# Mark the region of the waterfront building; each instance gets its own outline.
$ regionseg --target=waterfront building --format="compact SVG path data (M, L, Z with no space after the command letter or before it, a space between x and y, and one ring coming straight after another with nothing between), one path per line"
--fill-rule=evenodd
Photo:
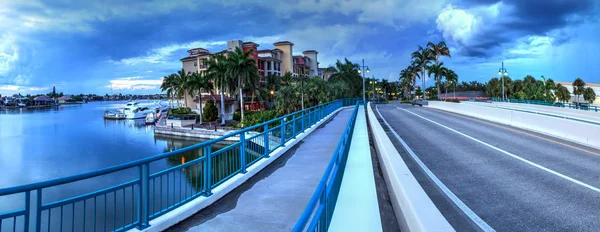
M206 49L202 48L193 48L187 51L189 56L180 59L184 72L205 72L208 68L207 61L212 59L213 55L219 53L226 55L238 48L245 52L252 50L250 57L255 60L260 76L266 76L270 74L281 76L287 72L291 72L293 76L303 75L304 77L319 76L319 71L317 58L318 52L314 50L303 51L302 55L293 56L293 49L294 44L288 41L277 42L273 44L274 49L265 49L259 50L259 44L249 41L244 42L240 40L231 40L227 42L227 49L213 53ZM187 106L193 110L199 112L198 102L204 105L208 99L213 99L211 92L203 91L198 95L192 96L185 90ZM227 120L232 119L233 113L239 108L237 102L238 96L234 93L226 93L225 107L226 117ZM258 110L266 108L257 102L252 102L249 96L253 95L251 91L246 91L244 94L244 108L247 110ZM221 111L220 102L216 105L219 111ZM218 90L214 90L213 95L219 95ZM221 97L215 97L217 103ZM230 99L236 99L234 102Z
M560 84L564 86L568 89L571 94L571 98L569 102L570 102L588 103L584 100L583 95L579 95L579 100L573 93L574 87L573 89L573 84L568 82L556 82L556 84ZM585 87L591 87L594 91L596 94L596 98L593 104L598 105L600 105L600 84L590 83L586 83Z
M35 105L49 105L55 102L54 101L54 100L48 96L42 95L35 98L34 97L34 101Z

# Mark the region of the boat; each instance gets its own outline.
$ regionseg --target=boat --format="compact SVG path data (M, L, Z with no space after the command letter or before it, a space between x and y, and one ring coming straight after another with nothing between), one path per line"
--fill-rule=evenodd
M104 112L104 118L107 119L113 119L115 120L126 119L126 115L121 112L117 110L118 111L108 111L108 110Z
M19 108L25 108L26 106L27 105L23 103L19 103L17 104Z
M154 124L156 122L157 116L156 118L156 113L152 112L153 113L149 113L146 117L145 120L146 124Z

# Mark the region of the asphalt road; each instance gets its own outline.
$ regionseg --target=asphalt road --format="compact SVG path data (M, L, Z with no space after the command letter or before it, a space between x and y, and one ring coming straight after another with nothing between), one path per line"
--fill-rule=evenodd
M378 106L379 111L395 131L437 178L469 208L492 228L498 231L600 231L600 150L595 149L544 135L491 122L428 108L395 103ZM392 133L387 132L399 152L428 194L442 213L458 231L479 230L475 223L429 179L405 150Z

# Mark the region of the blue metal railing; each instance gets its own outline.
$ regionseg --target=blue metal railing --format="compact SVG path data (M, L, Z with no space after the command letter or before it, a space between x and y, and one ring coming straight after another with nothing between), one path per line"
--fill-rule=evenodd
M539 105L550 106L567 108L592 111L598 112L598 106L588 105L583 104L583 105L574 104L557 102L553 102L538 100L531 100L511 99L493 98L488 98L492 101L501 102L517 103L530 104Z
M356 104L342 136L339 142L321 180L303 213L293 228L293 232L310 231L327 231L331 221L333 214L345 168L355 122L359 106L362 102Z
M210 197L213 189L239 173L246 173L247 168L263 158L267 158L275 150L339 108L356 104L359 99L341 99L293 113L225 135L219 138L150 157L82 174L14 187L0 189L0 202L24 202L17 210L0 210L0 231L108 231L122 231L134 228L142 229L150 226L148 222L200 196ZM77 195L73 197L50 201L44 193L53 192L58 189L64 192L70 191L69 185L76 182L84 184L88 187L95 187L97 178L105 178L117 172L125 172L129 180L99 190ZM190 161L152 173L150 167L153 162L171 158L193 150L201 151L201 156ZM213 150L214 144L232 137L240 138L237 142L222 148Z

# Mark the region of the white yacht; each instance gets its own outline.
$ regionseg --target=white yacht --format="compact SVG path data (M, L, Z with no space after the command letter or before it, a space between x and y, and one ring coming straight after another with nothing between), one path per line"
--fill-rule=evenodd
M120 111L124 114L126 115L126 119L135 119L146 118L147 115L155 111L154 107L147 105L141 105L137 102L128 102L126 106L123 108L118 111Z

